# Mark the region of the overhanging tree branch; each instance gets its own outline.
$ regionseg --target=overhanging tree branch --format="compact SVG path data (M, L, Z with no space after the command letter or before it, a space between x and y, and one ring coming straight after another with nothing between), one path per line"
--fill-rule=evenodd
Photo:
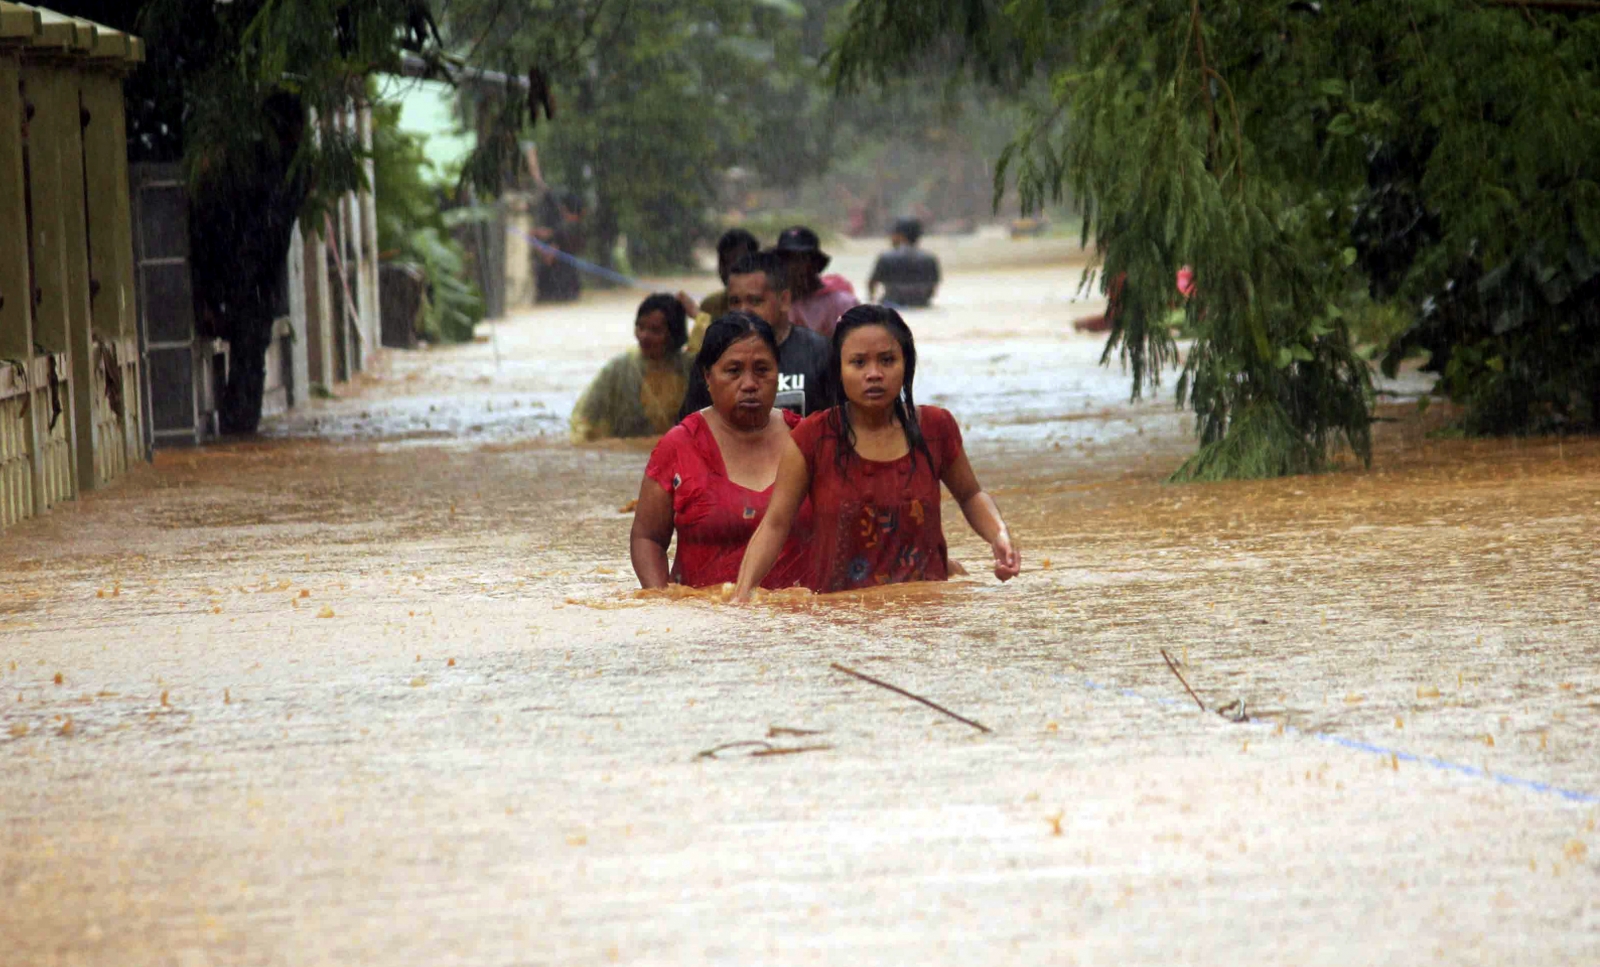
M1549 11L1553 12L1600 13L1600 0L1480 0L1487 6Z

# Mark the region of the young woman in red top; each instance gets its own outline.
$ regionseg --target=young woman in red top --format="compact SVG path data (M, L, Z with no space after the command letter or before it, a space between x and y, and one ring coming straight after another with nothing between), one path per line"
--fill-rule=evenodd
M909 581L948 579L948 555L940 517L940 484L947 486L971 526L993 549L995 575L1004 582L1020 572L1020 559L993 499L981 487L964 452L959 429L946 409L915 406L912 390L917 358L912 333L896 311L882 306L864 305L845 311L833 336L833 407L804 419L791 435L780 463L773 497L740 565L736 599L745 601L778 560L807 497L811 501L815 527L809 582L814 591L831 592Z
M708 328L695 364L704 375L713 405L690 414L663 436L650 457L641 486L631 538L632 562L642 587L649 589L677 583L697 588L733 582L745 547L766 512L782 454L798 416L774 407L778 384L777 344L770 325L749 313L737 312L721 316ZM780 540L773 566L761 586L779 588L805 584L808 573L805 543L811 534L808 503L789 514L797 520L788 542ZM678 555L669 572L666 553L675 530L678 537Z

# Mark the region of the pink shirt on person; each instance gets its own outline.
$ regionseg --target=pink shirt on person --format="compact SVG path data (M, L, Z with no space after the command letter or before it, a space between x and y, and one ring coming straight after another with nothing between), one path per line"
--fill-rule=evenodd
M806 298L794 300L791 304L791 323L809 329L831 340L839 318L846 311L860 303L851 283L840 274L821 275L822 287Z

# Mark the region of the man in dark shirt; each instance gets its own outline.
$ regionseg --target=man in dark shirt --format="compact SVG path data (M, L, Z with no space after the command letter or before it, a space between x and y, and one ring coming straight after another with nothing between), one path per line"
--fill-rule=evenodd
M583 221L584 211L583 198L575 192L552 189L546 190L538 206L538 223L533 235L544 243L565 254L575 256L581 255L585 242ZM534 250L533 254L537 303L571 302L580 298L582 286L577 267L547 251Z
M831 346L827 340L811 330L792 324L786 270L782 259L770 251L743 256L731 269L727 289L729 311L745 311L764 319L772 328L778 344L779 383L776 406L804 416L826 408ZM697 367L691 371L685 402L679 418L711 404L703 375Z
M869 299L876 300L879 286L884 288L883 302L891 305L920 308L928 305L941 279L938 259L916 247L922 234L922 224L915 219L905 218L897 221L890 236L892 250L879 255L868 284Z

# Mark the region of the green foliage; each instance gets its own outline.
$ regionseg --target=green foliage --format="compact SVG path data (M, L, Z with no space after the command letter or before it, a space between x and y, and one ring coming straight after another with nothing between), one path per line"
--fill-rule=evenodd
M572 69L553 73L558 122L534 131L546 180L553 186L581 193L589 206L586 223L590 259L611 265L619 237L626 237L628 259L638 271L658 271L692 266L694 245L715 236L713 216L724 171L738 165L759 173L770 185L791 185L822 169L832 142L824 120L828 99L814 55L822 21L839 0L809 2L717 0L688 4L667 0L634 0L606 5L591 0L553 5L539 0L459 0L451 22L464 33L484 37L483 56L561 60L560 50L537 51L537 40L519 28L558 7L583 22L597 39L592 54Z
M119 11L144 38L150 55L127 87L129 154L133 161L181 161L189 182L190 269L204 327L230 342L232 364L218 404L224 432L251 433L258 427L265 382L265 359L295 218L318 219L333 197L363 182L355 140L328 130L319 139L314 121L359 91L360 72L375 63L393 63L408 23L427 9L424 0L248 0L221 5L204 0L146 0Z
M453 0L445 28L453 43L487 65L510 60L540 65L554 84L557 123L533 130L545 179L554 187L579 192L588 207L584 221L588 258L614 267L619 251L640 272L680 269L692 265L694 246L712 239L721 228L717 216L730 169L742 169L751 185L786 191L788 207L804 207L781 225L867 201L905 209L926 197L947 198L953 185L988 181L987 165L1014 124L1012 112L996 109L996 99L953 88L942 65L922 65L880 89L841 100L828 89L821 60L827 27L850 16L851 0L708 0L691 4L661 0ZM514 145L501 145L467 172L480 185L491 170L515 171ZM547 38L567 34L592 38L581 59ZM482 102L471 110L495 112L503 106Z
M364 93L365 78L376 71L398 71L402 49L424 49L432 39L428 0L239 0L225 5L203 0L145 0L136 23L152 53L132 84L130 146L134 159L183 160L195 196L220 196L264 180L286 160L290 179L300 186L300 216L316 222L340 194L364 186L360 147L353 135L322 124L311 137L313 118L327 119ZM262 153L285 156L263 169Z
M1416 321L1392 346L1384 365L1391 372L1403 356L1423 350L1444 391L1465 406L1464 427L1472 433L1505 433L1600 427L1600 152L1600 14L1479 9L1467 15L1451 4L1416 4L1416 36L1428 39L1415 64L1394 66L1395 91L1371 91L1380 121L1362 126L1374 146L1381 188L1368 193L1353 233L1377 290L1416 308ZM1380 22L1370 16L1354 22L1381 57Z
M475 283L471 280L462 246L448 232L458 221L442 208L442 191L423 174L432 169L418 137L398 128L399 105L381 105L374 109L373 155L376 187L375 200L381 257L417 267L423 274L425 289L419 332L431 342L463 342L472 340L474 325L484 317L484 301Z
M451 7L426 0L57 0L52 7L142 35L148 58L126 84L129 156L132 161L182 162L190 187L191 271L205 326L231 343L232 363L219 408L227 432L254 432L260 418L267 352L286 254L296 217L316 225L338 195L364 184L362 150L353 136L327 123L363 94L372 73L398 71L406 51L442 68L447 53L433 14ZM560 50L569 69L591 39L585 24L557 11L527 25L522 42L536 52ZM504 104L500 123L487 128L486 151L502 150L528 120L529 104ZM499 64L518 74L518 64L507 55Z
M1416 313L1411 307L1399 301L1377 301L1363 292L1355 295L1345 313L1352 339L1369 358L1388 349L1415 323Z
M422 313L421 332L424 337L435 342L466 342L472 339L475 324L484 317L484 304L477 288L469 279L462 249L455 241L431 226L413 231L407 238L407 251L421 267L425 275L427 287Z
M380 253L386 258L403 250L409 233L424 227L444 229L441 192L427 175L435 169L422 148L422 138L399 128L400 108L398 104L379 104L373 110L374 130L372 156L374 164L375 202Z
M1596 299L1600 228L1595 145L1600 143L1600 16L1422 0L1396 4L1246 2L1224 5L1168 0L1107 4L1082 0L941 0L909 10L888 0L860 0L832 58L840 84L886 77L933 54L955 59L979 77L1008 86L1031 73L1049 76L1053 103L1033 111L1000 157L996 194L1014 188L1026 209L1076 194L1116 303L1106 359L1117 353L1133 370L1135 395L1156 382L1176 352L1166 320L1175 268L1193 265L1198 286L1185 325L1196 341L1184 361L1178 396L1196 411L1201 450L1176 475L1180 480L1315 471L1341 443L1365 458L1369 450L1370 392L1366 367L1352 350L1346 309L1363 323L1362 338L1388 338L1407 319L1389 361L1423 348L1479 429L1526 427L1542 413L1593 418L1600 391Z
M1317 240L1301 234L1303 213L1252 182L1241 204L1201 197L1183 224L1194 226L1195 238L1178 231L1173 250L1183 262L1194 266L1199 288L1187 307L1187 324L1195 336L1178 382L1178 399L1196 411L1201 450L1174 475L1178 480L1276 476L1322 469L1328 452L1341 440L1363 458L1369 451L1369 377L1365 363L1354 353L1340 309L1329 300L1340 280ZM1142 372L1148 379L1170 345L1161 313L1153 305L1148 312L1132 299L1128 316L1106 349L1109 357L1120 335L1123 354L1137 369L1141 357L1150 362ZM1114 256L1133 246L1108 244L1107 265ZM1133 271L1156 271L1135 261ZM1159 211L1160 218L1173 219L1172 212ZM1203 188L1217 183L1203 178Z

